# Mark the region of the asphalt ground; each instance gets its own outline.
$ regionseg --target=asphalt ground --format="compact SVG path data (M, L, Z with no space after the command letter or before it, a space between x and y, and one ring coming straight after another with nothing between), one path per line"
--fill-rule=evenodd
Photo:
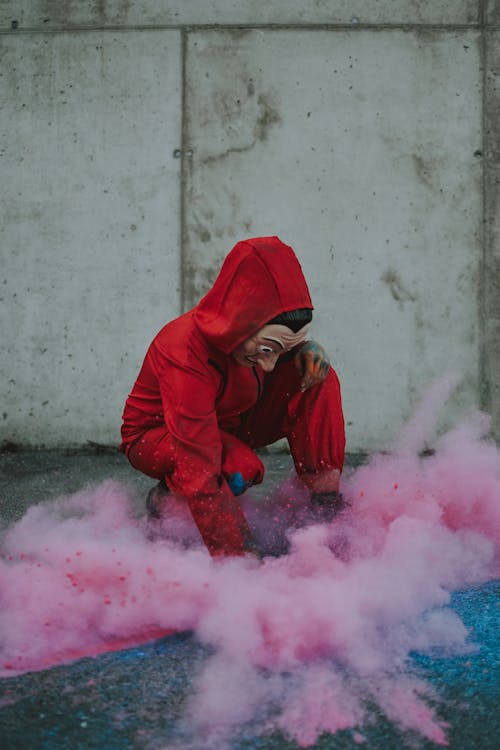
M178 724L194 678L210 654L190 633L180 633L142 646L0 680L0 747L4 750L102 750L183 748L190 746ZM499 582L490 583L453 594L451 605L471 631L471 636L478 647L476 653L454 657L414 655L415 666L437 690L441 698L440 717L449 724L448 743L452 750L497 750L500 746L498 612ZM110 478L134 488L138 516L143 512L143 499L152 481L132 470L123 456L115 451L97 450L85 452L7 452L0 454L0 520L4 527L20 519L31 505L72 493ZM357 747L397 750L404 747L429 749L437 746L411 733L403 733L382 715L378 715L370 726L364 727L362 740L347 730L322 735L313 747L317 750L340 750ZM278 732L261 737L248 726L231 744L231 750L297 750L298 746ZM267 487L278 482L290 471L291 461L287 454L278 452L262 455L267 471Z

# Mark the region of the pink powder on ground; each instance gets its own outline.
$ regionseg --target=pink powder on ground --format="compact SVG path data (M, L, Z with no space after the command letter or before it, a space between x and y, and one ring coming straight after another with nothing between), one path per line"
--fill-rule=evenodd
M498 547L500 524L500 454L494 443L485 439L489 420L479 413L434 442L435 454L421 459L417 453L432 439L432 418L454 385L448 379L432 389L390 455L377 455L343 481L343 491L351 506L330 524L308 525L304 492L293 478L283 483L260 516L264 526L275 514L303 527L290 532L290 553L263 561L232 559L214 562L201 546L147 538L145 521L133 518L131 499L124 488L112 482L34 507L2 536L0 567L0 665L4 675L44 667L72 650L157 628L190 629L215 650L195 684L185 719L190 731L203 733L205 747L219 748L245 722L259 721L262 731L283 730L302 747L313 745L321 733L352 728L354 742L363 742L359 729L368 718L367 704L374 704L403 729L414 729L438 744L446 744L445 728L430 706L433 690L410 671L409 653L439 648L450 654L469 650L467 629L448 605L451 590L488 580L498 575ZM168 524L173 535L192 541L198 536L179 501L173 501Z

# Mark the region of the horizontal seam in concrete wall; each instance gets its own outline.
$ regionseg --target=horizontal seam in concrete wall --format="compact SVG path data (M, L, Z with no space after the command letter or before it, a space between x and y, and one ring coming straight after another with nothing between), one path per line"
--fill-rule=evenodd
M389 24L383 23L377 24L280 24L200 25L146 25L124 26L73 26L55 29L44 29L37 27L28 27L0 30L0 35L42 34L46 35L66 33L99 32L110 32L165 31L169 30L190 32L209 31L299 31L364 31L369 30L374 32L383 31L405 31L450 32L485 29L492 31L500 30L500 24L483 24L479 22L472 22L467 24L423 24L415 23Z

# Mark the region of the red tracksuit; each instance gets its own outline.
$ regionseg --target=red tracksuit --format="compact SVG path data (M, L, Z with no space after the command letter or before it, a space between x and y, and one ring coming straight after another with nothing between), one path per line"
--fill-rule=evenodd
M313 474L343 467L345 440L339 381L332 368L323 382L302 393L299 387L301 378L291 354L282 355L272 373L240 365L231 355L232 351L277 315L299 308L313 308L306 283L294 251L274 236L240 241L228 255L212 288L196 307L168 324L154 338L124 409L121 446L133 466L149 476L165 481L170 490L185 497L203 539L211 554L243 554L247 548L250 532L240 507L226 480L231 473L239 471L248 482L262 482L264 468L254 449L287 436L297 473Z

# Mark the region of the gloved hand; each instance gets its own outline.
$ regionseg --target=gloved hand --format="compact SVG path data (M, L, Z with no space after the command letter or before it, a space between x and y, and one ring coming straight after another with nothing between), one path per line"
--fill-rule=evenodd
M326 378L330 365L329 357L323 347L315 341L306 341L296 354L294 358L295 363L302 377L300 389L303 392L311 387L320 383Z

